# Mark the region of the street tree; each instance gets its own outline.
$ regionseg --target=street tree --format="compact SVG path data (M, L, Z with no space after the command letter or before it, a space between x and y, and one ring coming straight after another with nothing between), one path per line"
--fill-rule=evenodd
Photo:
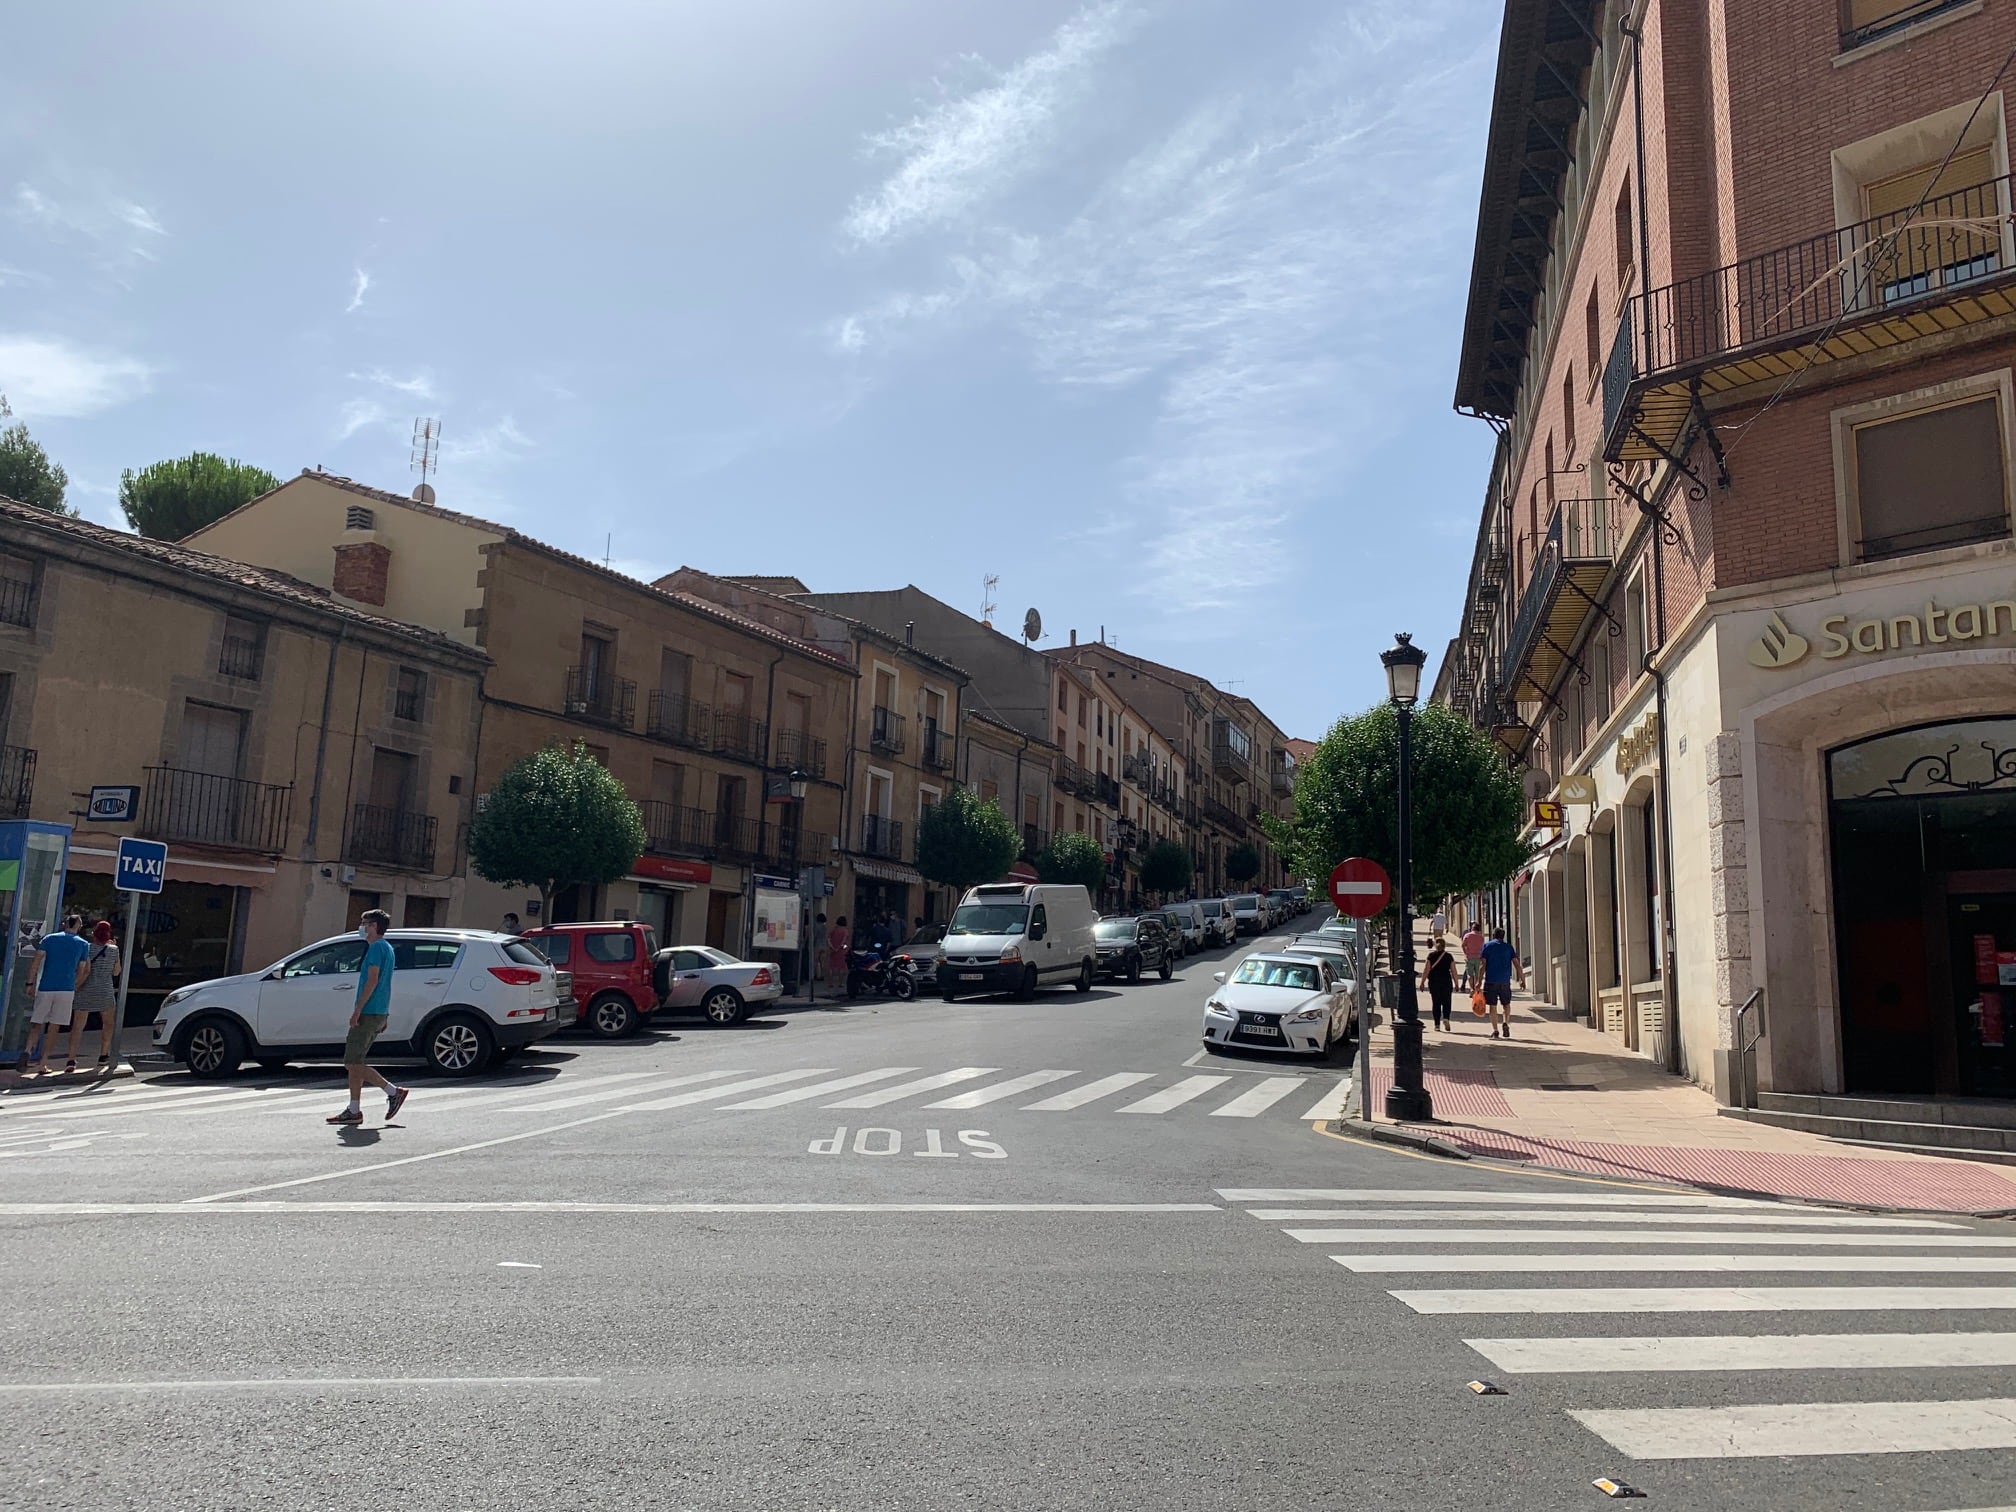
M917 824L916 867L927 880L963 892L974 885L999 880L1014 863L1020 850L1020 836L1014 824L995 800L981 798L968 788L956 787L925 811Z
M156 462L138 471L122 471L118 501L130 526L142 536L177 542L256 497L279 486L279 479L261 467L199 451L184 457Z
M1034 860L1035 869L1042 882L1065 885L1076 884L1083 886L1091 898L1097 899L1106 882L1108 868L1104 853L1099 845L1090 835L1083 832L1067 832L1056 837Z
M1427 906L1446 897L1487 890L1505 882L1530 859L1530 847L1521 837L1525 803L1520 782L1499 748L1449 707L1431 704L1416 710L1411 731L1413 902ZM1382 702L1361 714L1340 719L1298 769L1292 821L1263 816L1261 822L1298 877L1324 877L1342 860L1358 855L1376 861L1397 879L1398 714L1390 703Z
M1141 885L1146 891L1164 896L1187 891L1193 874L1192 860L1189 852L1180 842L1163 837L1152 844L1143 859L1141 870Z
M24 423L18 422L0 428L0 495L57 515L72 515L76 512L66 507L67 473L61 466L51 461L43 447L34 440ZM4 395L0 393L0 421L13 415Z
M498 779L474 817L469 836L470 862L479 875L504 887L536 887L541 897L541 918L549 920L552 894L571 884L603 885L625 876L644 849L647 837L641 812L612 774L577 744L571 751L554 744L517 761Z
M1227 879L1236 884L1247 883L1258 875L1261 869L1262 859L1259 850L1249 843L1241 842L1226 853L1224 864Z

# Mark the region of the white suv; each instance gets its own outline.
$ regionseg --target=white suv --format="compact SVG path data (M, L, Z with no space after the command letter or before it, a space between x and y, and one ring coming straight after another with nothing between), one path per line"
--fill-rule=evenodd
M387 934L395 959L390 1018L373 1054L423 1059L442 1075L467 1075L500 1062L571 1023L576 1013L570 978L524 941L498 932L443 929L394 929ZM202 1080L232 1076L247 1056L272 1069L290 1060L338 1060L354 1005L365 941L352 933L308 946L264 971L202 982L178 989L166 996L152 1025L153 1045Z

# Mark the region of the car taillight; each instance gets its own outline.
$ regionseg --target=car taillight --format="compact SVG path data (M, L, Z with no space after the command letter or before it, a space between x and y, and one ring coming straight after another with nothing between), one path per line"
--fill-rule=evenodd
M541 979L542 973L534 968L519 966L500 967L494 966L488 969L492 975L508 985L517 986L526 986L533 985Z
M772 984L773 978L769 969L765 968L758 970L751 979L751 986L767 986Z

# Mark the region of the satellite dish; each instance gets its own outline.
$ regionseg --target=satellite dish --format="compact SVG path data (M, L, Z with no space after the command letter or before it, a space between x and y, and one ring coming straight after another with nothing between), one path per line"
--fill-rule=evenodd
M1042 621L1037 608L1032 607L1026 612L1023 624L1023 637L1027 642L1032 642L1039 638L1042 632Z
M430 484L423 482L413 488L412 496L416 501L425 504L434 504L436 497L435 490Z

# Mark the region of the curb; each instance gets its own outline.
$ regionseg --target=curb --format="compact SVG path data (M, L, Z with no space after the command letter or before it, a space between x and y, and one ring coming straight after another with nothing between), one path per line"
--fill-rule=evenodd
M1374 1123L1348 1117L1331 1122L1329 1127L1332 1132L1397 1145L1447 1158L1468 1161L1474 1158L1470 1152L1446 1140L1404 1126Z

